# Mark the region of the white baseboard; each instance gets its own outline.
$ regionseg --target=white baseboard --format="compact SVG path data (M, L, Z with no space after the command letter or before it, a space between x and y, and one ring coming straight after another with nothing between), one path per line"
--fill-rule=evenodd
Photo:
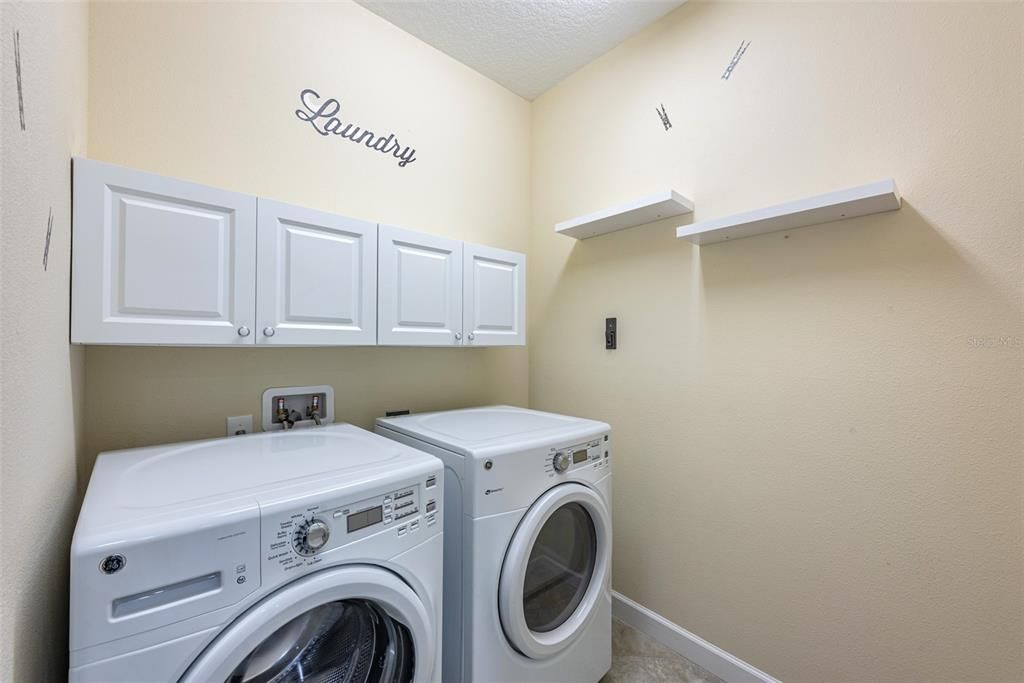
M651 637L729 683L780 683L777 679L765 673L630 599L613 590L613 613L614 617Z

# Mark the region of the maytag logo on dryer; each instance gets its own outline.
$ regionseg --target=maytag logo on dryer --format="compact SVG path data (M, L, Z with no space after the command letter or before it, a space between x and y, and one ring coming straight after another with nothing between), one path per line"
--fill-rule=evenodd
M501 488L491 489L486 489L485 491L485 495L490 495L493 493L497 493L503 491L504 489L502 486Z

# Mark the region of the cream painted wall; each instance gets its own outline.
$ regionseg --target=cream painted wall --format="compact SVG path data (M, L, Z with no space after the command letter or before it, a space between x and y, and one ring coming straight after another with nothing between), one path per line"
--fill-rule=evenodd
M221 3L213 4L96 3L90 12L90 157L371 220L519 251L527 249L529 213L529 103L352 3L300 4ZM330 383L337 393L336 419L367 427L388 409L430 410L499 402L525 405L527 398L527 354L525 349L180 349L91 347L86 351L88 456L82 464L86 476L98 450L222 435L226 415L251 414L258 423L262 390L271 386ZM383 133L394 131L402 142L416 148L416 160L402 169L394 160L334 137L321 137L293 114L305 87L342 101L341 119Z
M1022 482L1024 403L1022 296L1024 168L1024 4L926 3L689 3L535 100L533 111L530 373L530 406L608 420L616 433L614 588L785 681L1024 681ZM907 199L901 212L698 248L674 237L673 220L581 242L553 235L553 223L672 186L696 201L696 219L713 217L893 176ZM619 318L619 350L604 351L601 329L606 315ZM729 81L719 78L742 39L751 44ZM663 102L674 126L666 133L654 110Z
M1 2L0 7L0 41L2 68L0 79L0 287L0 557L0 682L55 681L67 678L67 551L78 509L76 454L80 445L82 368L83 351L69 346L70 230L70 156L86 151L87 5L72 3L49 4ZM19 34L26 129L20 126L15 68L14 32ZM53 221L47 269L42 268L47 226L51 209Z
M383 411L509 402L607 419L617 434L615 588L784 680L1021 680L1024 630L1022 291L1024 80L1024 6L1017 4L688 4L540 98L530 105L354 5L95 3L87 13L81 5L3 5L3 208L0 373L3 550L0 680L47 680L63 673L66 563L33 561L20 534L41 524L46 547L66 549L75 513L75 426L85 415L82 485L98 450L218 435L226 414L258 413L259 394L266 386L327 381L338 391L337 418L366 426ZM66 158L84 151L98 159L530 253L530 348L524 349L67 349L68 194ZM551 234L556 221L672 185L697 201L699 219L888 176L895 176L908 201L901 212L699 249L674 239L671 221L580 243ZM292 114L306 86L339 98L351 121L413 140L418 160L404 169L349 143L318 137ZM10 95L11 21L21 26L30 129L21 134ZM56 219L49 272L40 272L41 228L51 201ZM599 342L605 315L621 320L620 350L607 354ZM742 38L753 42L731 80L718 78ZM652 109L664 102L675 127L665 133ZM56 418L26 407L52 405ZM89 146L84 145L87 80Z

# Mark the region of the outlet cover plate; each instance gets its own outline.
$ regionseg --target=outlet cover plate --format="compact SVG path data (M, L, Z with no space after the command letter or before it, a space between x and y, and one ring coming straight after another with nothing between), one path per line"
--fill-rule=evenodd
M226 436L234 436L244 434L251 434L253 431L253 419L252 415L245 415L241 416L226 417Z

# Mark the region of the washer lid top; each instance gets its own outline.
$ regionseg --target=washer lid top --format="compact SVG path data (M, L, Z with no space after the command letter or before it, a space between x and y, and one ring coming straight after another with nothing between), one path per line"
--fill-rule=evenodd
M608 424L586 419L508 406L484 407L377 419L377 425L464 455L482 457L569 441L590 439L610 430Z
M138 454L132 463L122 469L118 478L118 499L124 507L150 508L260 489L310 477L331 477L379 468L381 464L401 458L402 451L349 424L290 432L274 432L157 447ZM110 454L113 459L131 456Z
M345 423L292 431L273 432L119 451L100 454L90 481L79 526L86 519L100 525L126 515L137 516L183 512L188 509L235 505L240 501L266 501L293 498L297 500L320 491L378 481L406 478L439 465L434 457Z

